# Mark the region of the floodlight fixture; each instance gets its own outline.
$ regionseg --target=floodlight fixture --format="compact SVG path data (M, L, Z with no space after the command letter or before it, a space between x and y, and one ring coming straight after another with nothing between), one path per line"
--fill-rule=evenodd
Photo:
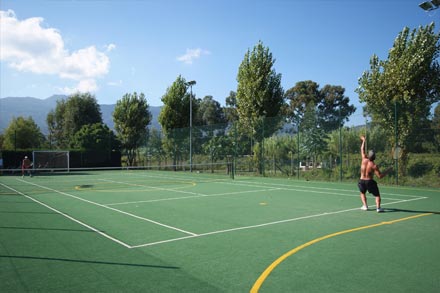
M431 11L436 9L440 7L440 0L429 0L431 1L426 1L419 4L419 7L426 11Z

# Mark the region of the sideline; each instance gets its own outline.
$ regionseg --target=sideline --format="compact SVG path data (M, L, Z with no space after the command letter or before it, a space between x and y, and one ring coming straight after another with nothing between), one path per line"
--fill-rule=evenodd
M333 237L353 232L357 231L376 227L384 225L390 225L399 222L412 219L418 218L424 216L432 215L434 213L425 213L398 219L390 221L386 221L379 223L360 227L341 231L323 236L315 239L299 246L291 250L280 257L276 260L268 267L265 270L256 281L252 287L249 293L257 293L263 283L273 270L282 262L290 256L307 247L324 240Z

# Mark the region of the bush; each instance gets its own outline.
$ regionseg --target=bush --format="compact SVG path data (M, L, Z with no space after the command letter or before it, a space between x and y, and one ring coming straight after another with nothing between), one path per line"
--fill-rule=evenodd
M412 177L417 178L425 176L427 174L432 171L434 167L432 163L427 161L421 160L422 161L417 161L412 164L409 166L408 167L408 174Z

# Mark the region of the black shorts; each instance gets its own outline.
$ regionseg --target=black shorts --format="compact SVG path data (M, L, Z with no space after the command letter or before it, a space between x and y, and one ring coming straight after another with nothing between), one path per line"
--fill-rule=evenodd
M375 180L359 180L358 185L358 187L361 193L365 194L366 192L367 191L375 196L380 196L380 195L377 183Z

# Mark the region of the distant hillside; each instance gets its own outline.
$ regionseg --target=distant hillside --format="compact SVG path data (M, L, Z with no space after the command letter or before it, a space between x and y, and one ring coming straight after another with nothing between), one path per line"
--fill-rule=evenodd
M46 122L47 114L56 107L56 102L60 100L69 98L63 95L54 95L46 99L39 99L31 97L8 97L0 99L0 133L2 133L8 126L13 117L32 117L35 122L40 128L43 134L48 134L48 130ZM102 115L103 121L109 128L114 130L114 124L112 118L112 114L116 104L107 105L103 103L100 107ZM154 107L150 106L150 111L152 115L152 122L149 127L153 127L159 129L161 128L158 122L158 116L162 107Z

